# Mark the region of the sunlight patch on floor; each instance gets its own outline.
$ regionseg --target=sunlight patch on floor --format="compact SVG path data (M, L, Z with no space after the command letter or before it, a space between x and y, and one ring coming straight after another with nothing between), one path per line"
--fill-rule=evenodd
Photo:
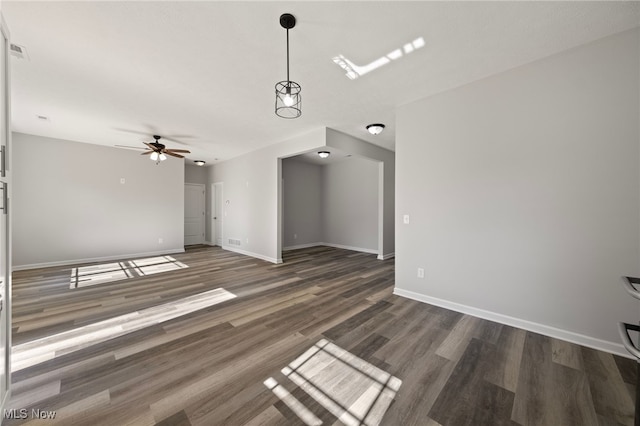
M403 382L399 379L326 340L323 339L280 371L289 379L298 386L346 426L357 425L378 426ZM319 419L272 378L263 383L307 424L317 425Z
M87 266L71 269L70 289L90 286L160 273L170 271L187 268L189 267L185 264L178 261L171 256L159 256L155 257Z
M222 288L212 290L163 304L144 309L105 320L60 333L13 346L12 351L12 371L15 372L32 366L105 341L123 335L188 314L195 311L221 303L236 297L236 295Z

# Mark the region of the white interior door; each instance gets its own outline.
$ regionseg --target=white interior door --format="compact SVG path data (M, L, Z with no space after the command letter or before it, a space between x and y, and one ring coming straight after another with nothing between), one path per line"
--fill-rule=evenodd
M212 219L212 228L214 235L211 240L218 246L222 247L223 239L223 183L214 183L212 186L212 200L213 204L212 209L213 214Z
M204 224L205 216L205 184L193 184L187 183L185 186L184 198L185 206L184 222L185 220L184 233L185 245L204 244L205 222Z
M8 158L10 135L10 107L9 58L9 34L5 23L0 13L0 146L0 202L2 210L0 210L0 413L4 413L4 409L10 396L10 384L11 376L10 362L11 340L11 248L9 200L9 193L11 177L7 170L9 163Z

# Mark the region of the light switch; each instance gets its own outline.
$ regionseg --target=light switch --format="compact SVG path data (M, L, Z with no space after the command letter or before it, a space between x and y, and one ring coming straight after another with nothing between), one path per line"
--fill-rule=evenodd
M125 178L120 178L120 182L121 184L125 184L126 180L125 182Z
M404 215L403 218L403 222L404 224L408 224L410 223L410 219L409 215Z

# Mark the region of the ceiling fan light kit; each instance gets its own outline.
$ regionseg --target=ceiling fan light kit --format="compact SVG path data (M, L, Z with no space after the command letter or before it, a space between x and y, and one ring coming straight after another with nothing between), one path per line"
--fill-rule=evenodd
M292 14L286 13L280 16L280 25L286 29L287 63L287 80L276 83L275 88L276 96L275 111L276 115L282 118L291 119L301 117L301 86L297 83L290 80L289 69L289 29L295 28L296 20Z
M157 165L168 158L167 155L172 156L178 158L184 158L183 153L190 153L190 151L181 149L167 149L165 145L159 142L161 136L157 135L153 135L155 142L143 142L147 146L147 150L140 155L149 155L150 161L155 161Z

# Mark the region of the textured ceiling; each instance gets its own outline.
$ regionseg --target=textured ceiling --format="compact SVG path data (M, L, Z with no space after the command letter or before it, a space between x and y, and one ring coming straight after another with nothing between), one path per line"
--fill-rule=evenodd
M640 25L640 3L634 2L209 2L65 2L2 1L2 9L14 43L26 47L29 60L12 60L12 119L14 131L96 144L139 146L154 133L173 138L168 147L191 149L190 160L201 158L212 164L325 125L393 150L395 138L395 107ZM286 11L295 15L298 23L291 31L291 79L302 85L303 117L284 121L274 115L274 83L285 79L285 33L277 18ZM387 123L386 131L376 137L366 134L365 125L374 122ZM360 73L357 79L348 79L346 70L334 61L348 65Z

